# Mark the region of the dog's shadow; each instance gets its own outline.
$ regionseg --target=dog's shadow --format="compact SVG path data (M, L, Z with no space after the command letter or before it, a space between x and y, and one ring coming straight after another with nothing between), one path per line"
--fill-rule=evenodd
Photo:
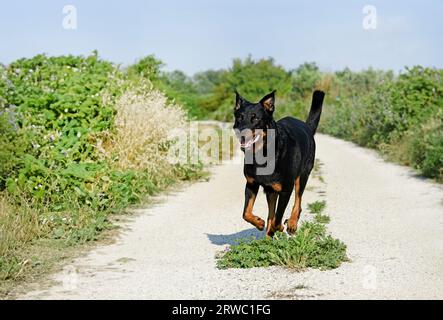
M251 228L249 229L243 230L235 233L229 234L206 234L208 238L211 242L212 244L221 245L233 245L238 244L239 240L246 239L250 239L252 238L259 239L264 237L265 233L255 228Z

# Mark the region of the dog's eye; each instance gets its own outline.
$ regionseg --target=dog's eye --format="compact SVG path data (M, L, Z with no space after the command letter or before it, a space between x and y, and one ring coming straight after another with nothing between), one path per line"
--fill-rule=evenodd
M252 123L255 119L256 120L257 117L256 114L253 113L251 116L251 121Z

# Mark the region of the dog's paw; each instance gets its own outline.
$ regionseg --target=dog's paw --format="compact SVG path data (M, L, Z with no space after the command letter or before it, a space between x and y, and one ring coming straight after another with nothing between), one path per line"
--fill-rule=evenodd
M254 224L258 230L262 231L263 229L264 231L265 225L265 221L262 219L258 217L256 217L256 222L255 220Z
M291 219L287 219L285 222L285 223L287 226L287 233L291 235L295 234L295 233L297 229L297 221Z
M276 231L277 232L283 232L284 230L284 226L281 224L280 224L277 226L275 226L274 221L269 221L268 223L267 236L269 237L273 237Z

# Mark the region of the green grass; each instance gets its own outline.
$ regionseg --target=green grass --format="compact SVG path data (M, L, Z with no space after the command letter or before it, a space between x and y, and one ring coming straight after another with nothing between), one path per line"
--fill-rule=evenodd
M318 201L308 204L308 208L311 213L315 215L314 217L314 221L321 224L326 224L330 222L330 217L327 215L322 213L324 210L326 206L326 201Z
M238 244L232 246L222 253L217 258L217 267L221 269L232 268L249 268L258 267L281 266L287 267L299 271L308 268L314 268L323 270L332 269L339 267L341 263L348 260L346 254L346 245L342 242L327 234L325 225L314 222L304 222L295 235L291 237L283 233L277 233L273 238L253 239L248 240L246 239L240 240Z
M326 201L318 201L308 204L308 209L311 213L316 214L320 214L325 209L326 205Z
M326 224L330 222L330 217L328 215L320 214L321 213L314 215L314 221L318 223L325 224Z

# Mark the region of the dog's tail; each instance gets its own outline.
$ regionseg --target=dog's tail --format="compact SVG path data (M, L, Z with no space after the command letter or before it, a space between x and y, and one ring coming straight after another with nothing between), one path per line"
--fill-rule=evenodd
M311 130L312 134L314 135L318 126L322 109L323 102L325 94L323 91L316 90L313 94L312 102L311 107L306 123Z

